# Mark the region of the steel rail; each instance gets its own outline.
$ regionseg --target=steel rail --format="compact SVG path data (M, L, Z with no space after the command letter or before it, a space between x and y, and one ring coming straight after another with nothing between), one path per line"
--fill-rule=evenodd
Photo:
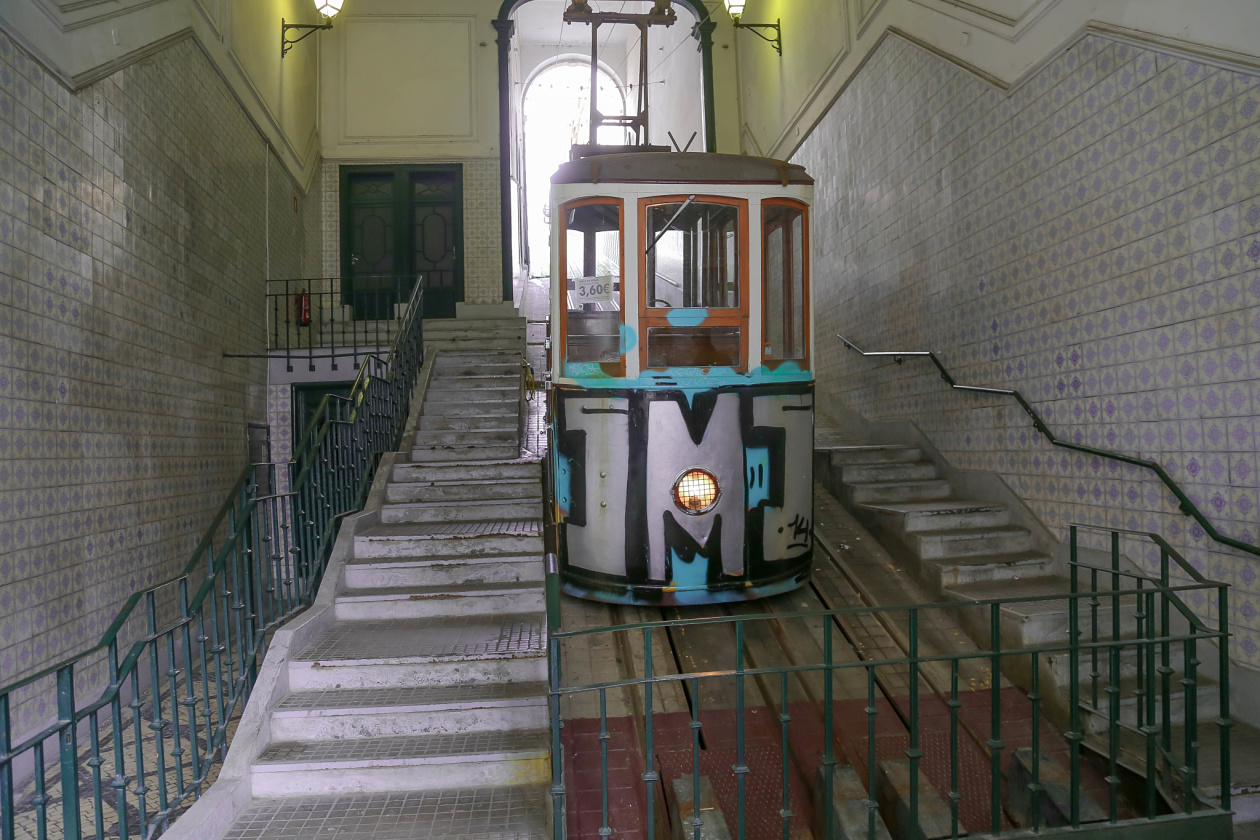
M1260 556L1260 546L1253 545L1220 533L1162 466L1155 461L1060 439L1053 432L1035 409L1018 390L958 384L934 351L865 351L839 333L835 335L847 347L866 357L889 357L899 365L907 358L927 358L935 365L941 377L952 389L1013 397L1030 418L1034 426L1052 445L1149 469L1155 474L1176 498L1181 512L1195 520L1214 541L1250 554Z

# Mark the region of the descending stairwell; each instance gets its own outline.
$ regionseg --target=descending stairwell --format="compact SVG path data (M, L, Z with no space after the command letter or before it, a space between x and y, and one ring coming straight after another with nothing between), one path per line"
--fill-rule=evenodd
M943 603L968 603L1003 598L1051 595L1070 592L1067 564L1040 548L1032 532L1014 523L1007 503L961 498L917 445L859 446L835 443L816 448L816 472L834 496L898 549L922 585ZM1069 633L1068 599L1008 602L1000 607L1001 648L1007 650L1062 643ZM1106 655L1096 664L1091 656L1079 658L1082 723L1087 736L1107 731L1109 673ZM1067 653L1044 655L1040 668L1047 710L1064 726L1069 719L1069 661ZM1130 646L1120 653L1120 718L1128 727L1137 728L1140 691L1136 649ZM1170 658L1173 688L1169 703L1170 718L1179 733L1185 718L1185 693L1180 687L1184 669L1182 651L1173 649ZM1101 574L1096 581L1098 642L1110 641L1112 630L1111 576ZM990 618L987 608L959 609L960 623L979 645L990 645ZM1211 721L1219 712L1219 685L1200 674L1197 688L1198 718ZM1122 623L1121 638L1134 638L1137 606L1131 596L1119 601ZM1028 663L1021 657L1008 661L1004 675L1028 689L1032 681ZM1091 599L1081 600L1082 628L1090 627ZM1081 573L1081 589L1091 588L1090 574ZM1143 766L1144 756L1135 749L1133 766ZM1163 718L1162 701L1156 700L1156 715Z
M352 550L330 606L334 615L285 662L280 694L267 713L267 742L248 767L251 800L224 834L199 833L198 837L287 837L540 838L549 834L546 782L550 780L542 562L540 465L519 457L520 356L523 345L517 320L486 319L475 327L479 342L452 327L425 325L426 335L438 334L437 349L411 451L395 457L375 522L355 530Z

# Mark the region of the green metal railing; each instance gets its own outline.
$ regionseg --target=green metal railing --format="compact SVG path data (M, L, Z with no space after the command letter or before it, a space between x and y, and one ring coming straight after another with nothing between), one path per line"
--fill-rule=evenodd
M769 818L783 838L795 837L793 785L815 778L813 822L825 839L840 836L839 814L831 804L840 764L865 765L862 826L847 825L845 836L877 837L877 814L904 821L901 836L917 837L925 816L918 783L926 772L946 808L949 834L1015 835L1062 825L1065 830L1117 825L1151 838L1228 837L1230 818L1227 585L1205 579L1168 543L1156 535L1071 525L1070 590L1059 593L974 601L732 615L563 630L556 558L549 550L546 569L554 822L556 839L566 836L570 784L581 785L587 798L578 809L593 814L593 786L585 773L565 776L565 755L585 755L582 767L592 767L598 750L600 835L657 837L656 800L663 794L658 755L690 751L692 797L678 836L701 838L707 813L699 808L703 733L734 712L734 748L707 764L715 788L729 791L721 806L732 837L764 837ZM634 713L641 764L641 834L628 835L609 794L609 698L621 699ZM724 627L729 646L713 648L713 661L701 673L657 665L652 647L683 630ZM581 652L621 649L623 661L641 663L641 676L587 684L565 684L561 666L567 645ZM1002 611L1016 604L1066 612L1067 631L1053 634L1045 644L1002 645ZM909 773L902 817L878 802L881 726L901 727L905 745L894 753ZM790 624L812 635L822 655L810 662L794 647L794 663L755 667L749 657L749 637L769 638ZM1220 799L1201 790L1199 713L1219 693L1218 735ZM749 752L744 728L751 711L744 690L752 680L780 725L777 750ZM855 636L864 619L908 628L900 657L877 656ZM677 685L689 700L690 745L677 724L662 728L653 693ZM982 629L974 647L949 650L940 647L941 616ZM598 731L584 749L575 731L575 706L582 697L597 698ZM1208 627L1183 600L1193 591L1215 596L1219 627ZM734 685L734 709L703 709L702 684ZM1160 555L1151 574L1123 570L1122 557L1138 553L1149 545ZM1110 564L1084 563L1078 541L1091 536L1110 546ZM1209 642L1219 649L1219 687L1203 680L1198 657ZM1003 768L1017 751L1026 758L1029 780L1017 783ZM749 778L779 797L753 814ZM1068 800L1055 799L1052 769L1066 763ZM1016 828L1008 802L1026 795L1029 807ZM855 724L858 715L836 716L841 703L857 703L867 720ZM1022 691L999 675L1023 669L1029 678ZM812 698L805 703L790 700L796 687ZM927 622L939 632L924 635Z
M0 688L0 840L22 837L152 837L203 791L227 751L230 734L253 685L265 648L267 631L309 606L316 595L342 517L363 507L381 453L398 448L423 356L420 287L416 286L388 357L367 356L347 398L326 395L286 464L250 466L243 470L180 574L130 596L96 646ZM15 734L13 709L20 704L45 703L56 709L56 721ZM75 702L96 669L107 671L104 692L88 703ZM80 751L80 738L89 740L88 750Z
M1212 539L1222 544L1247 553L1260 556L1260 546L1250 544L1220 533L1162 466L1154 461L1060 439L1053 433L1040 415L1018 390L965 385L958 384L933 351L865 351L838 333L836 337L847 347L866 357L890 357L899 365L906 358L926 357L934 364L943 379L952 389L1013 397L1029 417L1035 427L1052 445L1148 469L1154 473L1176 498L1181 512L1194 519Z

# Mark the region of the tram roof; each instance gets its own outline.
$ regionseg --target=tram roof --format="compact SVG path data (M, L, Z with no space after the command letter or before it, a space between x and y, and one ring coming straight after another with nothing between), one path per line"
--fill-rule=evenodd
M814 184L813 180L800 165L774 159L730 154L650 151L592 155L562 164L551 178L553 184L635 183L777 184Z

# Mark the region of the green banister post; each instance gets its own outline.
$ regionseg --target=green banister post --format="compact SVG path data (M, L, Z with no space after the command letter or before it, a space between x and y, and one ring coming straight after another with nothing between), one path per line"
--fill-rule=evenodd
M654 840L655 832L654 808L655 804L655 786L660 777L654 770L653 729L653 671L652 628L648 626L643 628L644 658L644 671L645 715L646 719L644 760L645 771L642 776L645 787L646 820L648 840Z
M1190 637L1184 641L1184 676L1183 680L1185 717L1184 730L1184 757L1185 761L1183 770L1184 806L1186 813L1192 812L1195 805L1195 790L1198 784L1197 757L1198 750L1197 709L1197 637L1192 628Z
M1078 560L1078 529L1074 524L1070 529L1070 586L1069 611L1069 706L1070 728L1065 737L1069 742L1070 766L1070 805L1069 822L1074 829L1080 826L1080 743L1082 739L1080 714L1079 677L1079 605Z
M690 725L692 732L692 757L693 761L692 786L692 793L693 813L690 822L692 829L692 840L701 840L701 829L703 825L703 821L700 816L700 737L702 725L699 719L699 709L701 701L698 678L691 678L692 714Z
M790 840L790 824L792 815L790 804L789 774L790 754L788 728L791 718L788 712L788 674L783 670L780 674L780 686L781 704L779 717L781 732L781 754L782 758L781 773L782 803L780 813L782 824L782 840Z
M822 801L824 805L824 837L829 838L835 837L834 810L831 806L833 800L834 778L836 759L834 753L833 686L833 618L829 615L824 615L824 713L824 748L822 760L824 778L823 782Z
M0 761L0 813L0 840L15 840L14 806L12 768L8 760L11 756L12 742L9 694L0 694Z
M74 674L73 663L58 669L56 679L59 735L58 733L63 826L65 837L78 839L81 835L80 806L78 791L78 757L75 715ZM42 772L42 768L37 767L36 772Z
M598 736L600 743L600 775L601 797L601 827L598 832L599 836L606 838L611 836L612 832L609 822L608 765L608 741L610 737L607 727L607 688L599 688L600 728Z
M990 752L991 770L991 832L996 836L1000 834L1002 809L1001 798L1001 755L1004 745L1001 739L1001 652L1000 629L1000 605L994 602L990 607L991 654L991 728L990 739L985 743Z
M1158 796L1156 784L1158 748L1158 727L1155 722L1155 637L1154 618L1155 592L1148 590L1145 595L1147 619L1145 623L1146 635L1146 642L1139 654L1145 661L1145 721L1142 730L1145 737L1147 770L1145 795L1146 816L1149 820L1156 816Z
M735 647L736 717L736 753L733 771L736 777L737 797L736 831L738 840L745 840L746 832L745 810L746 806L746 778L749 771L745 761L745 750L744 703L745 699L744 670L744 622L740 620L735 623L736 643Z
M1221 809L1225 811L1231 810L1231 798L1230 741L1232 722L1230 715L1230 682L1229 678L1230 664L1228 653L1229 627L1228 598L1228 585L1221 584L1218 588L1218 616L1220 637L1218 642L1220 699L1218 723L1220 746Z
M1112 531L1110 537L1112 574L1111 578L1112 630L1108 652L1109 680L1107 687L1109 724L1108 739L1109 774L1107 779L1109 787L1109 818L1112 823L1117 822L1120 779L1119 762L1121 719L1120 655L1122 646L1121 639L1120 581L1120 533Z
M876 814L878 807L876 796L877 787L876 766L876 718L878 711L876 704L876 688L874 667L869 665L866 667L867 685L867 698L868 704L866 708L868 734L868 795L867 799L868 821L868 840L875 837ZM825 813L831 813L829 808Z
M1031 690L1027 696L1031 706L1031 778L1028 787L1030 795L1030 805L1032 828L1034 832L1040 832L1042 819L1041 808L1041 796L1043 788L1040 782L1040 761L1041 757L1040 740L1040 705L1042 698L1040 692L1040 674L1038 653L1030 655L1031 677Z
M1161 594L1161 636L1166 640L1161 643L1161 664L1159 670L1161 677L1161 694L1162 698L1161 719L1162 744L1165 752L1171 755L1172 747L1171 706L1171 683L1173 671L1171 664L1171 642L1167 640L1170 634L1170 598L1174 597L1166 590L1169 585L1169 555L1167 549L1161 547L1161 558L1160 575L1161 585L1164 589Z
M951 838L957 840L959 833L959 805L961 798L959 787L959 714L962 703L959 699L959 659L951 659L950 696L947 705L950 711L950 790L948 796L951 814ZM871 814L869 836L874 836L873 813Z
M919 834L918 787L919 762L923 754L919 747L919 726L920 722L918 684L918 610L912 609L908 612L909 626L909 660L908 665L910 714L909 727L909 747L906 752L909 769L909 811L910 827L909 834L912 838Z

